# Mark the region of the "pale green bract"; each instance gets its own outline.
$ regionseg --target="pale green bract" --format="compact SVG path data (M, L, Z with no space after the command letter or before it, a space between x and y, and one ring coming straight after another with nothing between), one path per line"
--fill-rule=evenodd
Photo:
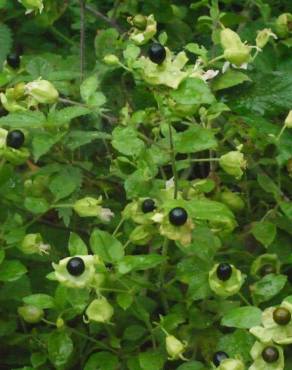
M214 293L215 292L218 296L226 297L231 296L239 292L240 289L244 282L244 276L241 272L241 271L237 269L232 265L231 264L232 269L232 273L230 278L228 280L224 281L220 280L217 276L217 269L219 265L220 264L215 264L209 273L209 283L210 287Z
M172 335L167 335L166 340L166 349L169 356L169 360L175 360L180 358L183 359L183 352L185 351L187 344L188 343L182 342Z
M182 70L188 61L188 59L185 52L180 52L178 55L174 56L171 51L166 47L166 58L164 62L160 65L153 63L150 59L143 56L132 66L140 71L142 77L145 81L151 85L164 85L174 89L177 89L181 82L188 76L188 72Z
M262 254L254 260L251 266L250 272L252 276L256 277L260 277L261 268L266 265L270 265L274 267L275 268L275 272L278 273L280 272L280 267L281 265L279 260L276 254Z
M114 309L105 297L102 296L98 298L93 300L90 304L86 310L84 320L87 323L93 321L103 323L109 322L114 313Z
M224 359L216 369L221 370L245 370L245 367L242 361L241 360L228 358L229 359Z
M124 219L131 219L136 223L143 225L148 224L152 224L153 222L152 218L155 211L153 212L144 213L142 210L142 205L143 201L148 198L140 198L140 199L133 201L132 202L127 204L122 213ZM153 199L155 203L156 203L156 199Z
M155 20L154 15L149 15L146 19L146 25L145 30L141 30L135 27L130 31L129 39L133 41L136 45L143 45L145 44L154 37L157 31L157 23ZM129 21L131 24L131 19Z
M81 199L76 201L73 206L74 211L81 217L98 217L101 221L105 222L109 222L114 215L111 211L111 210L107 208L103 208L101 205L102 201L102 196L97 199L92 197L85 197Z
M34 11L39 11L39 13L41 13L44 7L43 2L43 0L18 0L27 10L26 9L26 14L29 14L33 12Z
M4 148L6 145L6 139L8 132L8 131L2 128L0 128L0 149Z
M53 275L54 279L61 283L63 285L70 288L86 288L84 287L90 288L95 278L96 266L101 264L99 257L95 255L89 255L85 256L73 256L78 257L82 259L85 265L85 269L83 273L78 276L74 276L69 273L67 269L67 264L72 257L67 257L61 260L60 260L58 264L54 263L52 264L55 271Z
M292 344L292 320L286 325L279 325L274 321L273 316L274 311L278 307L269 307L263 311L262 316L262 326L258 326L254 327L249 330L257 339L264 343L267 343L272 341L278 344L283 345ZM279 307L287 309L292 315L292 304L284 300Z
M283 370L284 368L284 358L283 349L279 346L272 344L274 343L270 343L264 344L259 342L255 342L250 352L251 356L252 357L254 361L252 365L247 369L250 370ZM269 345L275 347L276 347L279 352L279 359L275 362L272 363L268 363L263 359L262 354L263 350Z

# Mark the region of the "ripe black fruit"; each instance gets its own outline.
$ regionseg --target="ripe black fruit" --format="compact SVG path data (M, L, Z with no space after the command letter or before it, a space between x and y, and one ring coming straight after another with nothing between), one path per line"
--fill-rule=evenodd
M279 358L279 352L277 348L272 346L269 346L265 348L262 353L262 356L265 362L270 363L276 362Z
M6 139L6 144L7 146L15 149L19 149L23 144L25 139L23 132L19 130L13 130L8 132Z
M153 43L150 47L148 53L148 55L150 59L153 63L160 64L162 64L164 61L166 57L166 51L164 47L164 46L159 43Z
M283 326L288 324L291 320L291 314L286 308L280 307L278 308L276 308L273 313L273 318L275 322L279 325Z
M143 213L149 213L154 211L156 207L155 204L154 200L153 200L149 198L147 199L145 199L142 204L141 208L142 208Z
M222 351L220 351L216 352L213 356L213 362L216 367L218 367L222 361L228 358L229 357L226 353Z
M176 226L181 226L185 224L187 220L188 216L188 214L186 210L184 208L180 207L175 207L177 208L173 208L169 213L169 219L170 223Z
M19 68L20 64L20 58L19 54L15 53L12 53L8 55L6 61L7 59L7 64L11 67L15 69Z
M232 273L232 268L230 264L226 263L220 263L217 268L216 272L218 279L220 279L222 281L226 281L231 277Z
M67 266L67 270L71 275L76 276L80 276L85 270L85 265L83 259L79 257L72 257L68 262L66 268Z

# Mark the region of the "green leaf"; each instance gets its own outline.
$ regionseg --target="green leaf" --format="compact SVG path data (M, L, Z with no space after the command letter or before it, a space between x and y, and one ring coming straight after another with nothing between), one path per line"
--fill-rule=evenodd
M90 98L95 92L97 90L98 84L98 80L96 74L92 75L94 76L91 76L85 80L83 82L80 87L80 93L82 100L87 104Z
M199 78L189 78L182 82L177 90L172 91L170 95L177 103L182 104L190 104L194 105L211 104L215 102L215 98L211 92L208 84Z
M246 306L248 307L242 307L234 308L224 315L221 321L221 325L229 327L241 328L242 329L250 329L251 327L256 326L261 324L261 320L262 312L259 308L251 306Z
M131 294L127 293L119 293L117 296L117 302L122 309L126 310L130 307L133 302L133 296Z
M179 366L176 370L204 370L206 369L204 365L200 362L196 361L190 361L186 363Z
M0 319L0 337L5 336L10 336L15 332L17 328L17 324L16 320L6 320Z
M112 143L113 147L121 153L125 155L136 156L138 156L140 152L144 149L144 142L140 139L138 138L138 134L136 130L132 127L131 126L125 127L121 127L119 126L114 129L112 134L113 138Z
M38 131L38 132L34 134L32 141L32 147L33 155L36 162L40 157L49 152L49 151L64 135L64 133L51 133L43 131Z
M202 226L197 226L193 234L192 242L185 252L197 255L201 259L211 264L216 252L220 247L221 245L220 239L213 234L209 228Z
M99 352L91 355L87 361L85 365L84 370L116 370L118 367L119 363L118 358L114 355L108 352Z
M254 343L254 337L246 330L241 329L237 329L237 330L230 334L225 334L221 336L218 343L217 350L225 351L229 356L233 358L240 355L245 362L251 361L250 354L250 350Z
M145 370L150 370L148 369L155 370L162 370L163 368L164 362L165 360L163 354L157 351L153 351L149 350L151 351L139 353L139 363L142 369Z
M82 181L82 174L80 169L75 167L67 166L63 167L61 171L53 176L50 182L49 187L50 191L52 192L54 196L56 201L67 197L80 188Z
M55 307L54 298L49 295L40 293L41 294L33 294L29 296L24 297L23 299L24 303L29 304L27 305L32 305L41 309L47 309Z
M75 233L71 231L69 239L69 243L68 248L71 256L80 255L87 255L88 253L87 247L83 240Z
M257 304L268 301L275 296L283 289L285 285L287 280L287 276L283 275L268 274L250 287L254 300Z
M106 262L112 263L117 262L123 259L124 255L124 249L121 243L117 239L107 232L97 229L95 229L91 235L90 240L90 246L93 252L98 255Z
M92 113L92 112L89 108L81 106L72 106L61 109L55 112L50 113L48 121L53 125L56 126L61 126L69 124L74 118L77 118Z
M26 268L22 263L17 260L4 260L0 266L0 281L5 282L11 282L17 280L28 271L27 270Z
M101 30L98 34L95 39L95 48L98 59L102 60L105 55L110 54L115 54L115 52L119 44L118 37L119 39L119 34L117 30L114 28L109 28L105 30Z
M272 193L274 195L275 199L279 199L281 193L279 188L269 176L262 174L258 174L257 176L257 180L259 184L264 191L268 193Z
M0 117L0 126L2 127L21 128L33 129L31 128L38 128L38 129L43 126L46 122L46 120L45 116L42 112L38 111L27 111L23 112L10 113L6 116Z
M119 261L118 265L118 269L119 273L124 274L126 274L132 271L143 270L153 268L162 263L165 259L165 258L160 255L156 254L151 254L147 255L140 255L136 256L132 255L125 256L122 260Z
M254 222L252 225L251 233L256 239L266 247L268 247L274 240L276 236L277 229L275 225L269 222L265 221L260 221L262 222Z
M34 214L41 214L46 212L49 208L49 206L46 200L42 198L32 197L26 197L24 201L24 205L27 210Z
M54 331L49 335L48 342L48 355L50 360L54 366L59 367L65 365L69 359L69 358L73 351L73 343L69 335L64 331Z
M104 132L92 131L71 130L65 140L65 144L70 150L74 150L93 141L97 139L105 140L107 139L111 139L111 135Z
M146 331L145 327L138 325L131 325L127 327L124 332L123 339L135 342L135 341L139 339L145 335L147 331Z
M1 44L0 53L0 63L1 69L6 58L11 49L12 45L12 37L10 28L5 24L1 23L0 24L0 46Z
M34 368L37 368L44 364L46 362L47 358L46 354L41 352L33 352L30 358L32 364Z
M234 69L229 69L227 72L221 75L215 79L212 83L212 89L215 91L221 90L241 84L246 81L250 81L250 79L247 75L242 72L233 70Z
M292 219L292 202L281 202L280 205L281 210L282 210L286 217L288 217L291 221Z
M215 138L214 134L211 130L200 127L200 126L195 125L187 130L181 133L177 133L173 135L174 146L176 151L180 153L194 153L205 150L210 149L215 149L217 145L217 142Z

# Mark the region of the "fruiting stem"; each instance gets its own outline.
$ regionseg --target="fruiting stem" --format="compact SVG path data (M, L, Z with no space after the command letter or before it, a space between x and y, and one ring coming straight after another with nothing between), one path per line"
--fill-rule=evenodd
M86 4L85 9L95 15L96 17L101 19L107 23L114 28L115 28L120 32L122 32L122 30L120 26L118 25L114 19L111 19L106 16L99 11L95 9L89 5L87 5Z
M218 161L221 159L219 158L204 158L202 159L191 159L191 162L207 162Z
M224 58L224 55L219 55L221 56L218 56L212 59L208 62L208 66L210 64L214 64L213 63L218 61Z
M280 132L276 138L276 139L278 142L284 132L286 128L286 125L282 125L284 126L282 127Z
M239 292L237 293L238 295L241 299L246 305L251 306L251 303Z
M52 33L53 34L57 37L61 39L71 46L74 46L75 44L72 40L65 35L56 28L53 25L52 27L51 25L50 30Z
M174 199L178 198L177 197L178 191L178 175L176 167L175 154L173 138L172 132L172 128L170 122L168 123L169 131L169 139L170 143L171 157L172 169L174 180Z
M121 219L116 228L112 234L112 236L115 236L119 230L120 228L123 224L125 220L126 219L122 218Z

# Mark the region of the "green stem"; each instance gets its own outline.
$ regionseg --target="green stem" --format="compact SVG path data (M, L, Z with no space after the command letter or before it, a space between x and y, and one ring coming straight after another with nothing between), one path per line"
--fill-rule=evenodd
M219 55L221 56L218 56L212 59L208 62L208 66L210 64L214 64L213 63L218 61L224 58L224 55Z
M123 224L125 220L126 219L122 218L121 219L116 228L112 234L112 236L115 236L119 230L120 228Z
M246 305L251 306L251 304L239 291L237 294Z
M165 260L162 264L159 273L159 284L161 291L161 295L162 303L165 313L167 313L169 309L169 307L167 299L164 291L165 283L165 277L166 263L167 263L166 259L168 254L168 250L169 240L166 238L165 238L163 243L161 255L165 258Z
M216 161L216 162L220 160L220 158L204 158L200 159L190 159L191 162L211 162Z
M287 126L286 125L282 125L284 126L282 127L280 132L276 138L276 139L278 142L284 132Z
M172 129L170 122L168 123L169 131L169 137L171 153L171 157L172 169L174 180L174 199L177 199L178 189L178 175L176 167L175 154L174 144L173 140Z
M75 46L75 44L71 39L66 36L61 32L53 26L51 26L50 29L51 32L56 36L64 41L71 46Z

